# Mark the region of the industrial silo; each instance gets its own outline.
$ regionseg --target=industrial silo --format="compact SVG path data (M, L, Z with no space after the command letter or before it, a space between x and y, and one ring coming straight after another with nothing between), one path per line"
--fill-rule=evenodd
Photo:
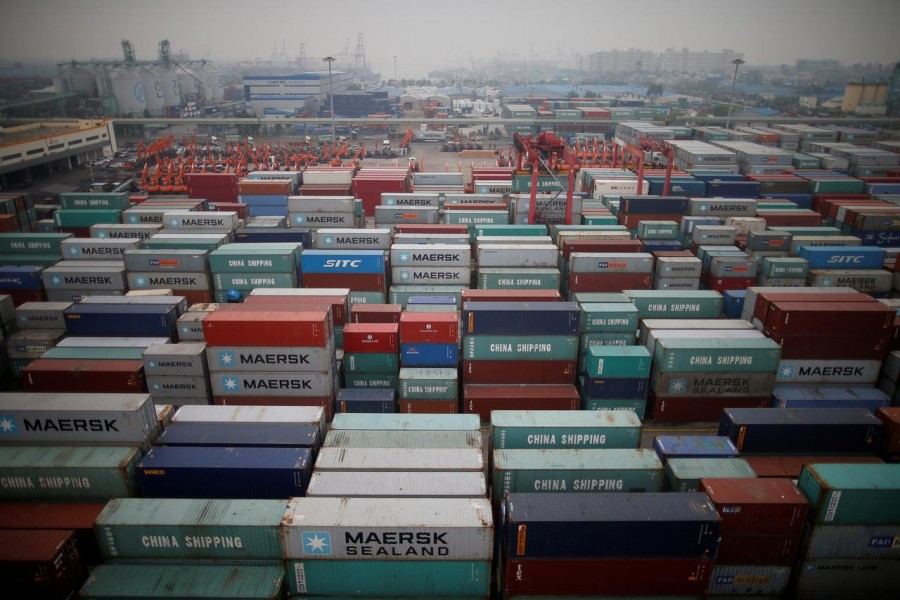
M163 69L160 74L165 108L174 107L182 106L182 101L178 73L173 69Z
M140 71L141 80L143 85L146 109L150 116L163 116L165 103L161 77L159 70L152 68L145 68Z
M116 99L120 115L131 114L137 116L142 116L147 107L141 72L135 69L119 68L109 71L109 80L111 84L112 92Z
M60 78L63 92L81 92L88 96L98 96L97 74L95 70L77 65L67 65L60 68Z
M224 74L219 70L214 68L210 68L212 96L214 101L220 102L224 99L225 79Z
M200 94L203 98L205 103L210 103L214 101L214 93L216 82L212 68L209 65L203 64L195 68L194 73L200 81Z
M198 100L199 90L198 80L192 69L184 69L180 68L177 72L177 77L181 99L181 103L185 104L189 102L194 102Z

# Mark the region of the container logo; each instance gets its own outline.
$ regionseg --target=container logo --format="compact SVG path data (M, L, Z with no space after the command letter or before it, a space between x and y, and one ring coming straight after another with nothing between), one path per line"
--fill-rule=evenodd
M329 246L334 245L335 241L335 240L334 236L328 235L324 237L322 241L324 246Z
M240 384L237 378L232 376L222 377L222 385L224 390L229 391L235 391L240 388Z
M69 250L69 254L72 256L77 256L80 254L80 250L76 247L71 247Z
M14 435L18 433L19 429L16 418L11 415L0 415L0 435L5 434Z
M305 553L309 555L318 555L327 556L332 554L332 549L330 535L328 532L302 532L302 540Z
M62 277L59 275L55 275L50 278L50 284L54 286L58 286L62 284Z
M669 391L670 394L681 394L685 392L687 385L687 380L683 378L674 379L670 382Z
M410 254L407 252L404 252L400 253L398 258L400 263L401 262L409 262L410 258Z
M225 351L223 352L219 352L218 359L219 365L225 367L234 366L235 362L235 355L231 352Z
M781 380L789 380L794 378L794 366L784 366L779 370L778 379Z
M144 276L139 276L134 278L134 281L135 287L146 287L147 285L147 280Z

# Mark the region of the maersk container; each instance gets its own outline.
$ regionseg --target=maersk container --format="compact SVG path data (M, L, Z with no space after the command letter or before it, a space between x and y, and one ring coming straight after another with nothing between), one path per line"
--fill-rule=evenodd
M172 338L177 334L176 325L178 314L174 306L158 305L141 305L125 304L121 305L101 304L82 304L78 303L65 310L66 328L69 336L110 336L157 337Z
M210 427L207 423L177 422L168 424L154 443L155 446L178 446L235 447L256 447L311 448L314 452L322 442L317 424L305 423L218 424Z
M229 372L239 370L261 372L275 372L288 370L313 373L332 372L334 365L334 350L329 347L270 347L214 346L206 348L205 356L211 370L218 372Z
M786 566L724 565L716 565L713 569L707 590L708 594L737 595L774 595L779 596L787 590L790 580L791 568Z
M353 249L366 250L388 250L391 245L391 232L389 228L367 229L363 231L356 229L327 228L315 231L313 237L315 247L319 249L334 249L349 250Z
M706 478L756 478L755 473L747 462L740 458L669 458L665 464L666 490L678 492L691 492L697 490L701 479Z
M283 397L299 396L303 397L318 396L332 396L334 383L331 372L299 372L286 370L275 372L240 371L232 372L212 372L209 378L213 394L217 396L260 396Z
M315 467L316 471L370 471L377 472L400 471L473 471L482 472L484 468L483 454L480 450L473 448L369 448L327 447L321 449L316 458Z
M465 336L462 347L464 360L573 360L577 359L579 344L579 336L565 336L553 335L531 336L487 335Z
M846 525L815 526L811 530L804 554L806 559L888 559L897 560L900 556L900 525L872 525L866 526Z
M471 267L416 266L409 267L403 266L394 266L391 270L392 280L402 283L427 283L437 285L468 285L471 280Z
M401 267L424 266L457 267L469 267L471 263L471 249L470 245L450 244L431 244L427 245L413 244L399 244L395 243L390 248L391 263L394 268Z
M480 472L450 471L408 472L404 471L384 472L350 471L315 471L312 476L306 492L309 497L333 497L346 498L355 497L378 498L471 498L486 497L487 489L484 474Z
M480 428L480 421L476 415L451 414L406 414L384 415L363 415L344 414L335 416L331 426L331 431L352 430L409 431L434 431L438 432L461 431L477 432Z
M860 407L875 413L878 408L890 406L891 398L877 388L863 387L844 387L840 388L822 387L798 387L777 386L772 390L774 408L837 408Z
M0 397L0 412L4 426L0 444L109 444L133 446L145 446L157 431L155 410L150 396L146 394L11 393L2 393Z
M493 450L492 498L498 501L513 492L634 492L662 491L663 477L663 465L652 450L636 449L557 449L543 450L526 449L522 450Z
M80 501L106 501L111 498L127 497L137 494L135 467L141 456L140 448L133 447L101 446L56 446L0 446L0 497L19 500L47 500L76 499Z
M491 561L493 552L493 527L491 507L487 498L348 498L291 498L283 519L284 555L286 559L359 560L468 560Z
M661 372L777 372L782 348L775 342L767 338L757 339L698 339L671 338L658 340L654 355L654 365Z
M722 297L720 293L712 290L688 291L658 290L625 290L626 297L638 307L640 319L659 318L671 319L675 318L696 319L717 319L722 312Z
M46 290L80 290L84 289L97 290L122 290L127 289L125 268L121 261L112 260L106 261L73 261L66 260L46 268L41 273L41 278ZM95 263L99 262L108 264L110 266L102 266L94 264L86 265L85 262Z
M462 314L463 335L572 335L580 332L581 310L577 303L571 302L485 302L469 301L464 304Z
M69 238L61 243L64 259L107 260L123 260L127 251L137 249L141 243L139 239L120 239L116 240L95 238Z
M900 464L813 464L805 465L798 482L798 486L810 502L810 512L814 523L828 525L900 525ZM828 459L823 456L823 463Z
M118 498L110 501L99 516L95 525L95 530L102 554L106 560L117 559L177 559L280 560L282 556L281 533L281 522L288 500L163 499L147 498Z
M384 430L380 431L366 430L333 430L326 436L324 447L343 448L394 448L417 449L472 448L481 450L483 445L481 431L396 431Z
M312 454L310 448L215 447L194 446L190 447L155 447L146 454L136 468L143 498L261 498L284 499L304 495L312 469Z
M654 437L653 448L664 462L671 458L734 458L738 456L739 452L730 439L724 436L702 435L658 435Z
M397 596L450 597L467 596L484 598L490 595L491 579L491 563L487 561L451 560L430 561L362 560L351 559L347 560L289 560L286 564L289 594L297 594L303 597L309 596L382 597Z
M310 424L318 426L320 434L320 439L324 438L326 427L325 412L322 407L302 406L217 406L181 406L172 418L172 423L195 423L204 424L208 427L215 428L225 423L236 424L246 427L255 426L266 427L274 423L287 423Z
M804 561L796 567L793 592L800 597L809 597L813 595L820 597L832 597L847 596L877 598L893 598L897 593L897 560L875 560L871 559L861 560L841 558L839 559L813 559Z
M631 411L593 411L589 413L561 410L538 411L516 410L493 410L491 414L491 430L492 448L499 449L605 448L638 448L641 436L641 421Z
M277 600L283 596L285 572L282 566L262 566L194 565L183 563L163 565L151 564L104 564L95 568L81 589L79 597L86 600L150 600L161 598L176 600L191 598L208 598L252 600Z
M506 520L502 542L505 556L512 558L537 558L674 557L715 557L718 545L721 520L705 493L669 494L659 493L587 494L564 493L551 495L539 493L510 493L504 504Z
M742 453L749 454L763 453L782 454L798 453L803 454L872 454L877 451L883 427L880 420L864 408L781 409L777 408L725 408L720 418L719 434L728 436Z

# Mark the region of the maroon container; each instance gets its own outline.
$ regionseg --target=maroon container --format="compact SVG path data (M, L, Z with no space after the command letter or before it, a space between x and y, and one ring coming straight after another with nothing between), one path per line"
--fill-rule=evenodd
M387 293L385 275L380 273L375 274L315 273L302 273L302 288L348 288L354 291L374 291Z
M716 565L769 565L792 566L795 560L800 541L801 533L784 535L759 535L723 534L719 546L715 561Z
M238 182L237 188L239 194L252 195L290 195L292 192L292 182L287 180L282 181L274 180L261 180L243 179Z
M83 503L60 503L56 504L36 503L2 503L0 507L0 529L54 530L73 530L81 557L86 564L96 564L100 562L100 555L94 531L94 525L99 514L104 508L106 504Z
M351 309L349 321L353 323L399 323L402 310L402 305L398 304L354 304Z
M757 295L755 304L752 308L753 317L763 323L766 321L770 303L777 302L819 303L823 302L830 303L874 303L878 301L866 294L862 293L822 294L785 291L766 291ZM749 307L745 307L745 312L749 312Z
M194 173L186 175L186 180L189 198L205 199L214 202L238 202L237 184L239 177L236 173Z
M80 238L86 238L90 237L90 227L57 227L58 231L61 233L69 233L73 235L73 237Z
M347 322L349 299L349 295L296 295L251 295L244 300L243 305L282 305L286 307L305 307L298 310L309 310L311 306L319 307L326 306L331 311L333 323L338 326Z
M266 346L289 347L325 347L333 338L333 328L330 311L325 309L300 311L272 310L266 305L223 304L209 314L202 320L205 343L210 346Z
M721 531L723 536L738 534L773 534L796 535L802 532L808 508L808 501L796 485L788 478L702 478L698 488L698 492L706 492L722 519Z
M508 595L632 595L704 595L713 567L713 561L709 559L610 559L538 559L508 560L504 568L504 592Z
M643 213L627 214L620 211L617 216L619 224L624 226L629 229L637 229L640 221L674 221L679 224L683 216L682 214Z
M881 420L884 425L882 437L882 448L881 452L884 457L889 460L895 460L900 458L900 407L881 407L876 412L876 416Z
M282 397L260 396L217 396L213 398L213 404L227 406L302 406L323 407L327 421L331 422L334 412L334 399L332 396L312 397Z
M458 414L458 402L455 400L399 400L398 412L409 414Z
M826 335L831 336L860 334L866 332L879 333L892 328L896 313L893 309L879 302L818 302L813 304L804 302L783 302L775 301L768 305L764 329L766 335L775 338L783 336L806 335Z
M463 412L478 414L483 422L489 422L491 410L579 410L581 400L575 385L530 384L526 385L509 384L505 385L480 385L468 384L463 386Z
M649 420L671 422L719 422L722 410L726 408L766 408L771 406L771 396L743 397L730 397L724 398L716 397L706 398L684 397L672 397L658 398L651 391L649 403Z
M0 294L10 295L15 306L18 306L27 302L42 302L47 300L43 290L0 290Z
M25 392L71 392L94 393L136 393L147 392L143 369L143 361L139 360L52 359L39 359L33 361L23 368L23 380Z
M10 232L19 232L19 221L16 215L10 214L0 214L0 231L5 233Z
M17 530L0 530L0 577L3 581L4 595L10 598L56 600L74 598L87 576L87 572L79 556L73 530Z
M219 212L233 212L237 213L238 218L245 219L249 218L249 205L241 202L210 202L208 205L210 211Z
M822 225L822 215L813 211L797 210L799 211L757 211L757 217L765 219L767 229L775 229L778 227L817 227Z
M756 277L744 277L724 278L709 276L706 281L708 289L722 293L728 290L744 290L756 284Z
M652 288L652 274L646 273L568 273L568 289L570 293L583 292L614 292L618 293L628 289L643 289L648 290Z
M398 224L394 226L394 233L425 234L461 234L468 235L468 229L466 225L446 224Z
M401 343L438 343L455 344L459 342L459 314L455 312L402 312L399 321L399 338Z
M557 360L520 361L512 360L464 360L462 364L462 376L465 384L571 384L577 373L575 361Z
M883 463L882 459L872 456L848 456L844 455L824 456L820 455L814 456L792 455L777 456L753 455L742 456L756 473L758 478L785 478L796 479L800 477L802 470L805 465L816 463L865 464L876 464Z
M888 351L893 334L893 330L884 332L879 335L857 336L850 337L846 336L835 337L818 335L770 337L782 347L782 359L811 359L826 360L830 359L863 360L883 360Z
M399 325L392 323L348 323L343 330L343 349L345 353L395 353L399 351Z
M620 239L622 240L564 240L562 250L563 259L567 261L572 252L609 252L632 253L639 253L643 252L643 243L637 240Z
M183 296L186 300L189 307L195 304L204 304L213 302L214 298L212 292L197 290L173 290L173 296Z
M474 301L485 302L489 301L512 302L532 302L561 301L561 295L558 290L554 290L536 289L532 290L524 289L520 290L512 289L464 289L461 293L461 298L463 305L468 301Z

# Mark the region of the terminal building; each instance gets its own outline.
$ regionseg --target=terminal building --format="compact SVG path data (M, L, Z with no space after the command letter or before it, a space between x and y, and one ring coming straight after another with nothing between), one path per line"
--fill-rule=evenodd
M261 116L268 110L306 112L314 115L329 93L339 93L347 90L354 80L353 73L334 71L330 74L326 71L281 75L247 75L243 76L244 99L252 113Z

